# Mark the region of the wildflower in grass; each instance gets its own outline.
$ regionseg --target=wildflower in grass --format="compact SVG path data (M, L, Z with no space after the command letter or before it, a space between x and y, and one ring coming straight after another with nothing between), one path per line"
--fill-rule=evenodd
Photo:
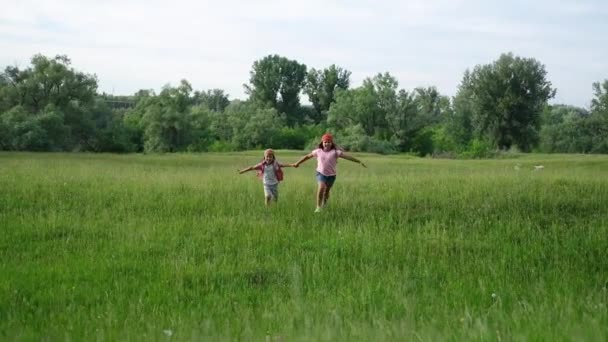
M264 151L264 157L260 163L246 168L239 171L239 174L253 170L257 170L257 175L263 181L266 207L270 204L271 200L278 201L278 188L279 182L283 180L283 174L282 167L294 167L294 164L282 164L277 161L275 157L275 153L271 148Z
M306 155L293 165L297 167L305 161L314 157L317 158L316 176L318 183L317 199L315 212L320 212L322 208L326 205L329 198L330 191L335 181L337 172L336 169L338 157L358 163L365 167L367 166L358 159L347 154L337 147L333 140L333 136L327 132L322 137L317 149Z

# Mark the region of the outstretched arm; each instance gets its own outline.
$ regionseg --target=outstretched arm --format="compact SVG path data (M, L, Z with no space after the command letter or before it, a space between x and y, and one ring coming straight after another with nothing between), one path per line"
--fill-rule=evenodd
M342 153L340 156L341 158L357 163L361 164L363 167L367 167L366 166L363 162L356 158L345 153Z
M290 167L296 167L295 164L296 163L285 164L279 163L279 165L281 168Z
M240 170L239 169L239 174L243 174L244 173L255 169L255 166L251 166L244 169Z
M292 165L297 168L301 164L314 156L312 154L311 152L310 154L308 154L303 157L294 164Z

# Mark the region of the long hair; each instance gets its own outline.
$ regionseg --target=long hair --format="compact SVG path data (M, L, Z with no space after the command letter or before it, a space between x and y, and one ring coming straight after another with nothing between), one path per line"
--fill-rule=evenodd
M333 149L337 149L337 147L335 143L333 142L332 141L332 145L330 149L330 150ZM323 149L323 142L320 142L317 146L318 148Z

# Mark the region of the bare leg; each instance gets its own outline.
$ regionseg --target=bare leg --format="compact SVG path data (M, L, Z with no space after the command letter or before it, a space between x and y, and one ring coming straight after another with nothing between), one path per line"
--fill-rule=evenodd
M329 198L331 187L332 186L327 185L326 186L323 198L323 206L325 206L326 205Z
M326 183L320 182L318 183L317 200L317 208L321 208L323 205L325 201L325 195L327 187Z
M270 205L270 202L272 197L270 196L266 196L265 199L265 205L268 206Z

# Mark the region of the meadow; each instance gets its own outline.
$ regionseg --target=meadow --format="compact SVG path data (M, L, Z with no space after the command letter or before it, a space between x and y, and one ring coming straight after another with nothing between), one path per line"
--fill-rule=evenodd
M368 165L368 169L344 160L338 164L338 178L327 209L314 214L316 185L313 159L296 169L286 168L278 204L265 209L261 184L252 172L239 175L236 170L259 162L262 151L240 153L145 155L22 153L0 153L0 340L255 340L259 341L340 340L560 340L607 341L608 332L608 156L523 154L495 160L447 160L354 153ZM281 162L295 162L304 152L277 151ZM534 171L534 165L543 164L544 170Z

